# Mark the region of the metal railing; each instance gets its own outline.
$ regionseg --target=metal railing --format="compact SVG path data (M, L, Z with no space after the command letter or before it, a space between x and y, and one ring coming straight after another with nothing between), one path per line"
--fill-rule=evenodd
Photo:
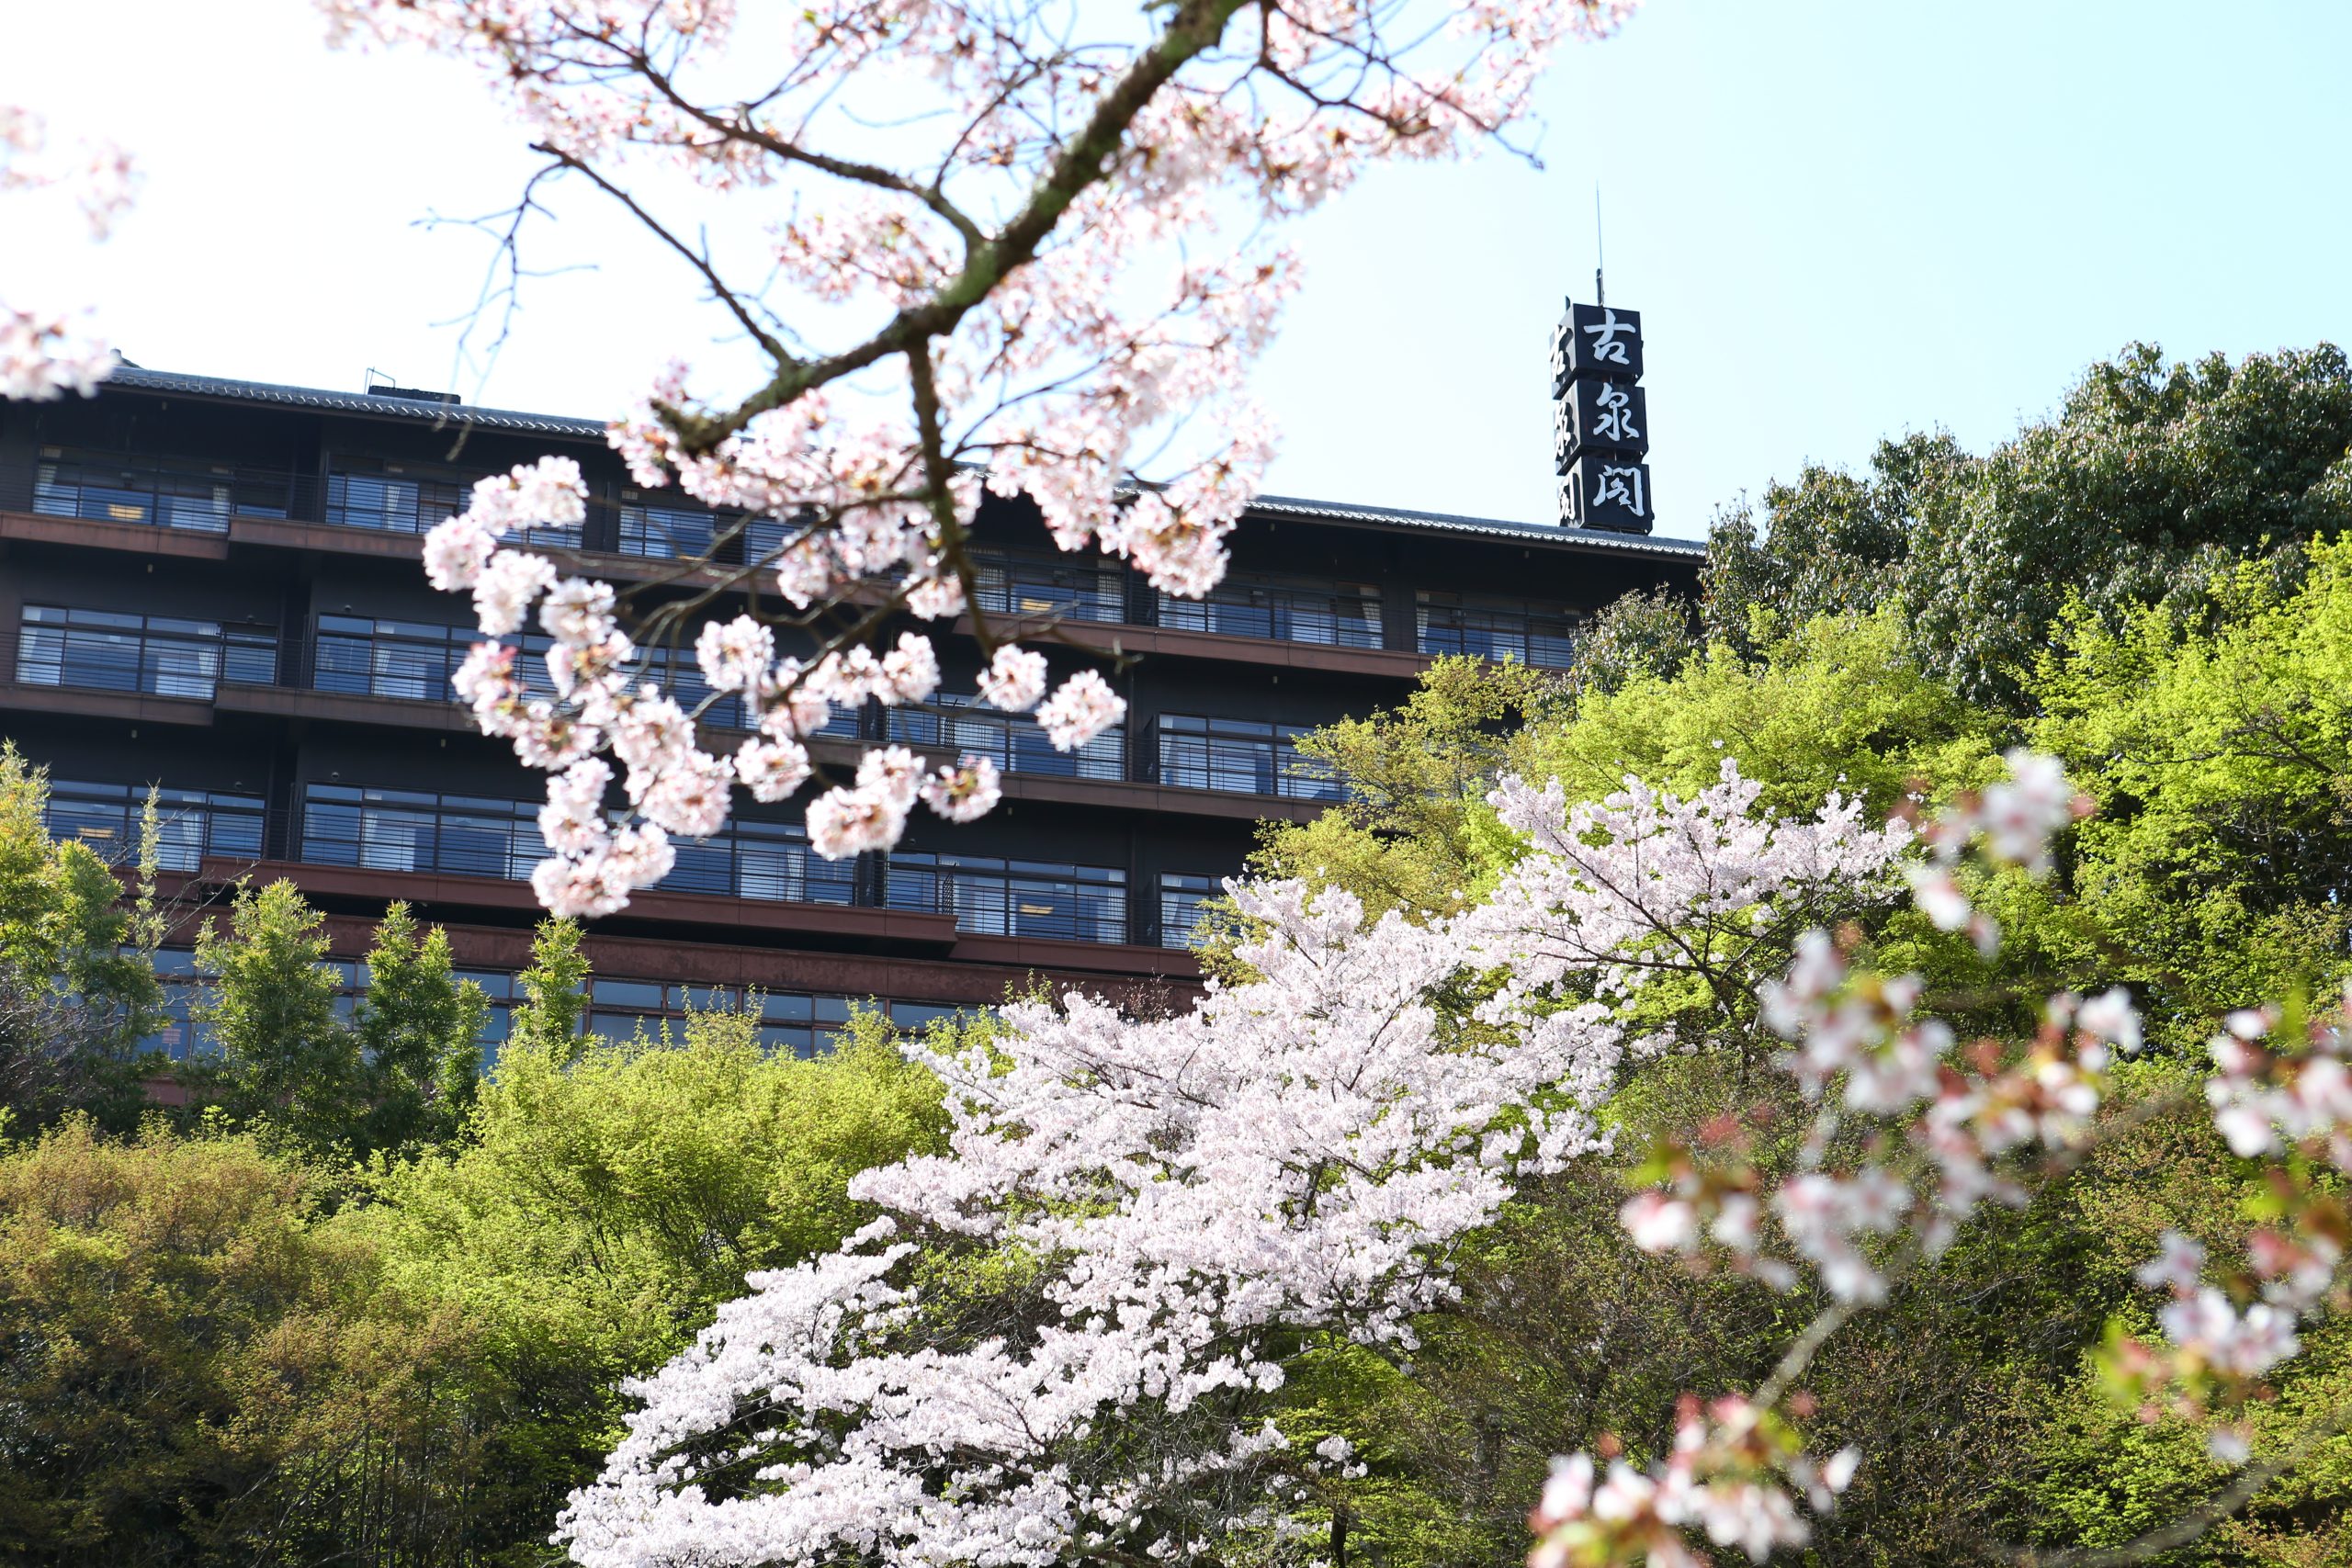
M1161 626L1277 640L1358 649L1377 649L1384 645L1380 593L1376 586L1351 584L1323 587L1229 578L1203 599L1185 599L1161 592L1158 596L1158 621Z
M979 708L968 700L942 696L934 708L888 708L888 739L899 743L989 758L1004 772L1117 782L1126 778L1125 727L1112 726L1079 750L1068 752L1057 750L1034 718Z
M547 852L537 825L536 802L313 784L305 792L299 856L305 863L386 871L425 872L523 881ZM706 840L673 839L676 866L658 886L662 891L704 893L761 900L848 904L854 901L854 864L814 857L798 826L737 819L726 832Z
M300 515L303 487L300 477L288 470L203 460L124 454L45 446L33 464L0 467L0 508L68 518L129 524L211 534L225 533L232 514L278 517Z
M23 608L17 648L17 678L22 683L211 700L220 680L267 684L277 680L277 637L273 628L29 604Z
M884 881L887 908L953 915L959 931L987 934L1106 942L1127 942L1125 873L1115 869L968 856L893 852L888 858Z
M1565 669L1574 666L1580 636L1579 620L1565 610L1481 597L1424 591L1417 596L1418 647L1423 654L1473 655L1500 662L1514 661L1542 668Z
M263 801L258 796L157 787L155 855L160 869L193 873L207 855L253 861L263 855L266 817ZM138 855L149 786L56 779L51 780L45 825L52 837L82 842L113 864L133 864Z
M1295 739L1313 728L1192 716L1162 715L1156 723L1159 783L1177 787L1244 793L1307 800L1337 800L1342 795L1341 786L1318 762L1298 753Z
M1052 616L1066 620L1117 623L1125 621L1125 570L1113 563L1024 555L994 555L977 562L977 605L985 612L1028 616Z

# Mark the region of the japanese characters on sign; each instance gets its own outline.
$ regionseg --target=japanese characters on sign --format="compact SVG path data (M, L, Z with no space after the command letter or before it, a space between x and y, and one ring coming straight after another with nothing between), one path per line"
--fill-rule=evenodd
M1554 455L1559 483L1560 522L1573 525L1648 534L1656 514L1647 465L1642 460L1649 447L1645 398L1638 383L1644 362L1639 312L1571 302L1554 334L1551 357L1555 412Z

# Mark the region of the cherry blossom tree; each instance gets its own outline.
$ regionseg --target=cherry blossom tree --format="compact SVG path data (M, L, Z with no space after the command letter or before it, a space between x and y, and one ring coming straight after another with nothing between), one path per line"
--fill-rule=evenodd
M1799 1549L1868 1456L1847 1450L1823 1460L1807 1451L1800 1427L1812 1404L1802 1382L1814 1358L1841 1328L1945 1252L1984 1204L2019 1205L2079 1166L2100 1140L2198 1102L2185 1094L2146 1096L2119 1111L2106 1107L2115 1055L2141 1049L2141 1021L2127 992L2050 996L2022 1052L1983 1038L1962 1048L1949 1021L1921 1013L1922 976L1880 975L1853 963L1854 935L1815 928L1800 937L1792 964L1759 989L1762 1021L1790 1044L1777 1061L1815 1111L1792 1172L1768 1180L1738 1134L1701 1147L1667 1143L1650 1153L1621 1220L1638 1247L1747 1275L1767 1290L1813 1289L1827 1300L1752 1393L1684 1400L1670 1451L1648 1466L1578 1453L1560 1459L1531 1520L1539 1536L1530 1568L1701 1568L1710 1561L1699 1540L1764 1561L1779 1549ZM2299 1327L2311 1316L2352 1307L2342 1268L2348 1230L2337 1179L2352 1168L2352 989L2329 1011L2296 1006L2232 1013L2210 1044L2214 1071L2200 1088L2216 1129L2238 1156L2267 1162L2270 1218L2253 1233L2245 1258L2211 1268L2200 1244L2172 1232L2137 1280L2161 1300L2162 1343L2117 1334L2100 1354L2106 1382L2151 1421L2169 1413L2210 1422L2209 1452L2226 1477L2199 1506L2122 1546L2094 1552L1987 1548L1990 1557L2029 1564L2134 1563L2189 1543L2352 1423L2352 1407L2318 1412L2284 1450L2252 1464L2247 1409L2274 1394L2264 1375L2300 1350ZM1955 874L1973 848L1981 861L2046 875L2053 834L2090 807L2052 759L2013 752L2011 779L1959 803L1923 829L1927 858L1905 867L1917 909L1940 931L1967 933L1988 958L2002 938Z
M1350 1461L1343 1439L1299 1452L1273 1416L1290 1358L1326 1341L1409 1356L1415 1315L1449 1300L1448 1258L1464 1235L1492 1220L1518 1179L1608 1149L1600 1112L1627 1066L1691 1040L1656 1032L1634 1004L1667 977L1762 978L1752 932L1889 896L1909 830L1862 824L1858 803L1833 800L1808 822L1755 818L1756 787L1727 768L1721 783L1690 801L1639 789L1569 810L1557 794L1507 782L1495 803L1529 845L1493 897L1455 918L1366 919L1352 895L1283 882L1231 889L1261 934L1238 953L1252 975L1175 1018L1136 1021L1080 994L1010 1009L1002 1033L925 1058L948 1088L949 1150L865 1174L852 1191L887 1214L831 1257L759 1279L686 1352L635 1390L643 1402L599 1482L574 1495L558 1537L589 1568L695 1563L1135 1561L1195 1557L1240 1533L1280 1547L1292 1497ZM1482 999L1465 1015L1434 999L1468 982Z
M468 510L431 532L425 564L437 587L471 593L484 637L461 682L482 728L552 773L537 889L559 913L606 914L670 869L672 838L719 829L737 786L772 803L812 786L807 739L837 706L929 702L943 680L924 624L960 623L988 661L977 700L1008 714L1031 713L1057 748L1076 749L1121 717L1123 700L1090 668L1048 691L1036 642L1053 626L990 617L978 602L973 534L984 495L1028 498L1061 547L1121 557L1170 593L1205 593L1272 448L1270 421L1249 400L1245 379L1298 275L1277 233L1381 160L1455 158L1493 141L1517 149L1535 78L1564 39L1607 32L1631 1L1173 0L1127 17L1017 0L865 0L773 6L681 0L322 0L339 39L426 47L479 62L547 160L505 231L517 244L550 181L582 183L626 209L725 314L762 367L750 384L674 365L611 433L639 485L673 490L727 518L715 549L651 591L623 592L537 541L582 521L584 492L573 464L550 458L483 481ZM959 822L988 812L1001 787L986 759L935 762L894 747L875 751L805 808L812 848L831 858L889 846L917 802ZM704 750L690 706L650 678L650 649L692 644L712 701L746 698L758 731L729 754ZM534 615L553 638L551 694L534 696L513 639ZM718 205L763 236L733 251L705 237L698 215Z

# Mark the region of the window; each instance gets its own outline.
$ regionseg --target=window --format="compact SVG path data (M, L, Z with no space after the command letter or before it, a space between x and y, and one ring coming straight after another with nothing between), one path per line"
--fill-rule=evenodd
M264 806L258 795L159 788L155 791L157 814L156 861L162 870L194 872L207 856L249 861L260 859L263 848ZM46 825L52 837L80 840L110 863L130 864L137 859L142 817L149 792L147 786L51 779Z
M854 900L854 861L822 859L808 850L805 831L798 824L750 820L737 816L724 833L701 840L673 837L676 865L660 886L665 890L728 895L760 900L848 905Z
M1499 661L1516 661L1544 668L1565 669L1574 664L1581 618L1565 608L1510 599L1421 591L1418 594L1419 647L1422 653L1472 655Z
M710 512L682 507L626 503L619 508L618 548L621 554L654 558L702 558L711 553L718 521Z
M312 784L305 791L301 859L308 863L363 867L371 870L472 875L522 880L546 853L532 804L509 800Z
M320 691L403 699L446 701L453 697L450 678L476 637L471 629L437 624L321 614L314 647L312 685Z
M972 856L892 852L888 859L885 898L888 908L953 914L959 930L975 933L1113 942L1127 941L1125 872L1115 869Z
M1227 791L1314 800L1336 800L1342 795L1339 783L1323 773L1321 764L1298 754L1295 739L1312 727L1167 714L1158 720L1159 782L1176 787Z
M1165 873L1159 877L1159 942L1162 947L1185 948L1193 947L1204 901L1222 894L1222 883L1216 877L1185 874Z
M42 605L26 605L20 626L17 679L26 683L141 693L210 701L220 680L271 684L276 679L276 637L272 628Z
M288 516L294 485L291 474L192 459L128 456L49 446L42 448L35 470L32 510L39 513L214 533L225 532L232 513L275 517Z
M306 862L387 871L433 873L523 880L547 853L537 825L537 803L315 784L306 789L301 858ZM676 864L660 888L755 899L848 905L854 898L854 863L823 861L810 853L799 825L737 819L725 832L705 840L673 838Z
M976 569L978 607L987 612L1030 616L1052 616L1068 620L1116 623L1125 621L1125 570L1110 562L1082 558L1060 558L1046 556L1000 555L980 561Z
M413 534L424 533L447 516L465 511L471 502L471 481L459 477L401 465L340 458L328 474L324 519L330 525Z
M1358 583L1310 583L1230 576L1201 600L1185 599L1161 592L1157 602L1159 625L1168 627L1351 648L1375 649L1383 646L1380 591L1376 585Z
M324 614L319 615L311 683L318 690L414 700L453 701L451 679L479 637L471 627ZM691 650L657 647L642 649L636 669L641 678L655 681L689 711L710 694ZM540 633L521 637L514 668L527 694L546 699L555 695L546 657L552 640ZM701 714L701 721L716 728L744 728L741 700L729 694L713 703ZM857 715L837 712L820 733L854 735Z
M410 534L424 534L447 517L469 509L479 474L419 463L394 463L356 455L332 458L326 483L325 522L331 525ZM523 529L512 536L524 541L577 549L582 546L582 528L572 527Z
M758 1038L765 1047L808 1058L834 1048L855 1004L848 997L767 991L726 985L691 987L599 977L592 980L587 1021L589 1032L615 1042L628 1041L640 1031L658 1040L665 1027L678 1039L692 1012L739 1010L756 1000L759 1008ZM906 1004L889 1004L893 1015Z
M972 697L941 694L930 708L888 708L888 739L896 742L957 754L969 753L991 759L1004 772L1115 781L1125 778L1124 725L1111 726L1078 750L1057 751L1035 719L980 707Z

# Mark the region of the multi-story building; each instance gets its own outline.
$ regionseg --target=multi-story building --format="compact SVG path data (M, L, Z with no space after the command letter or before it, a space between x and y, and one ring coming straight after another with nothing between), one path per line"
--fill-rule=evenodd
M0 406L0 731L51 773L52 825L116 856L129 852L151 786L161 790L160 865L183 897L198 900L243 878L291 878L322 910L354 985L374 918L395 897L449 930L460 963L501 1001L528 950L540 778L472 729L447 685L472 637L464 599L431 592L418 565L420 534L462 504L473 478L553 451L578 457L595 497L576 547L594 572L662 595L724 527L675 492L634 489L594 422L469 407L414 393L348 394L123 368L91 399ZM871 998L903 1021L992 1001L1034 979L1117 993L1193 987L1199 968L1185 944L1198 902L1241 865L1259 819L1312 816L1334 787L1295 763L1297 732L1396 702L1433 656L1460 652L1564 668L1588 615L1629 588L1695 585L1702 550L1687 541L1268 498L1235 531L1230 575L1204 602L1166 597L1119 562L1061 553L1023 505L990 500L978 535L989 547L983 608L1002 616L1052 618L1057 676L1096 658L1129 705L1126 723L1072 755L1052 751L1032 723L953 705L839 715L819 760L845 761L858 739L989 754L1005 770L1005 803L979 823L953 827L920 812L889 854L835 863L811 855L797 820L805 797L772 808L744 802L722 836L681 847L674 873L589 933L594 1026L613 1032L715 998L762 993L776 1043L820 1046L853 1003ZM972 690L977 649L951 634L941 638L949 692ZM741 718L723 705L705 716L721 731ZM763 542L756 525L720 556Z

